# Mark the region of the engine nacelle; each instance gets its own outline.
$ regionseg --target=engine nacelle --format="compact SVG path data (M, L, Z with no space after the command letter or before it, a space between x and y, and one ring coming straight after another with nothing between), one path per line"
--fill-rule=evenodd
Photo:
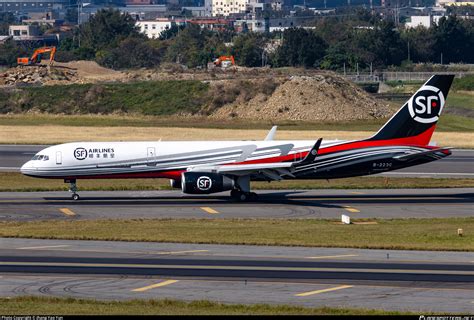
M207 194L214 193L231 190L234 186L234 179L216 173L198 172L183 172L181 178L181 184L182 192L190 194Z
M170 179L170 186L174 189L181 189L181 180Z

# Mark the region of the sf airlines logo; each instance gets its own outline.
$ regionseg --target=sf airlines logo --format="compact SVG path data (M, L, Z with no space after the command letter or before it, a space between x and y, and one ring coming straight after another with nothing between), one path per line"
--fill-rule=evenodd
M197 186L199 190L203 191L207 191L211 189L212 185L212 181L209 177L205 176L202 176L197 179Z
M87 150L84 148L76 148L74 151L74 157L78 160L82 160L86 159L86 158L88 154Z
M417 91L417 92L408 102L408 109L411 116L415 121L427 124L437 122L441 113L445 103L445 99L441 90L433 86L425 85Z

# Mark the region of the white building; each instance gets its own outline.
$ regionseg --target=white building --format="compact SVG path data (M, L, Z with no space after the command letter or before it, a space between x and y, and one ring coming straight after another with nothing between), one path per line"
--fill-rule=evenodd
M212 16L228 16L232 14L239 13L243 13L246 11L249 0L212 0Z
M419 26L422 26L426 28L429 28L434 25L438 24L439 20L442 16L433 16L430 15L426 16L411 16L409 21L405 23L405 27L408 28L415 28Z
M145 34L148 38L153 39L159 38L162 32L166 30L171 28L173 24L176 24L176 22L171 20L165 19L159 19L157 20L146 20L136 21L136 26L139 27L140 31L141 32Z

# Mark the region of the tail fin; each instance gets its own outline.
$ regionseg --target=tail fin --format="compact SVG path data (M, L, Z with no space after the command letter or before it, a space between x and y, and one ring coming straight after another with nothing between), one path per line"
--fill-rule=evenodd
M442 112L454 75L434 75L419 89L383 127L372 137L368 141L392 140L396 139L399 142L410 144L423 145L427 145L430 141L438 120Z

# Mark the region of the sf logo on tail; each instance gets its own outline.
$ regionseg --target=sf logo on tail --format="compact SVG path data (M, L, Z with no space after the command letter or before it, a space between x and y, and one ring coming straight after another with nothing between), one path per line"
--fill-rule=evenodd
M444 107L445 99L441 90L433 86L425 85L419 89L415 95L408 101L408 109L412 118L417 122L429 124L438 121L440 115L443 107Z

